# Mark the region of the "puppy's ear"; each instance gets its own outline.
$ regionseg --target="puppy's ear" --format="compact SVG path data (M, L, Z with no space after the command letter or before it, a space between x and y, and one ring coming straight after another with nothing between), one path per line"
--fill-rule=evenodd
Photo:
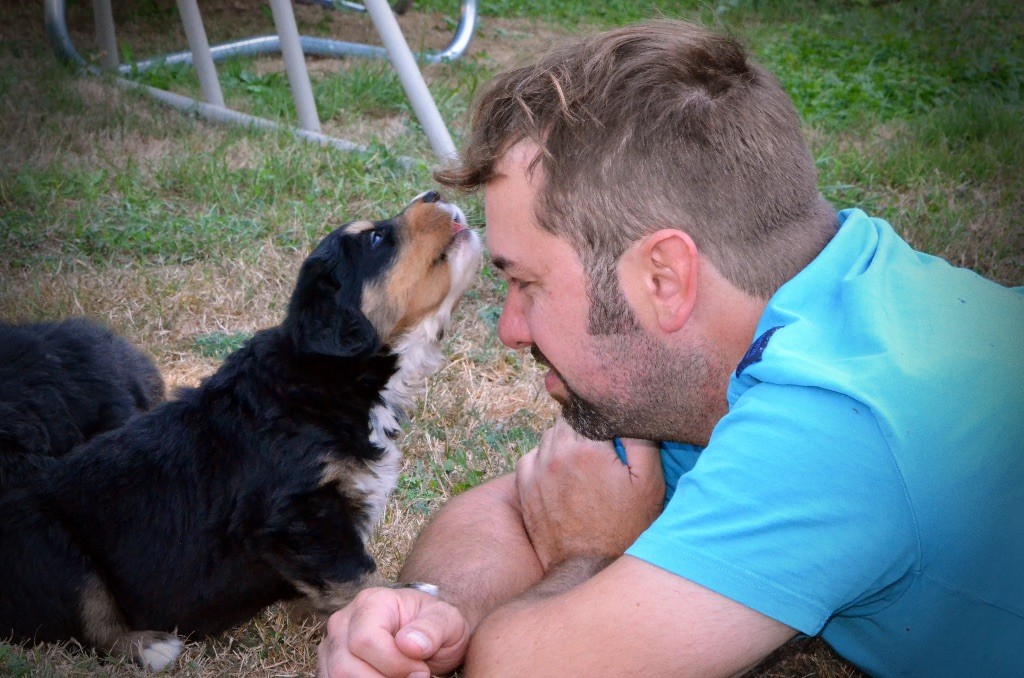
M363 313L353 305L336 306L332 309L327 304L321 310L308 310L300 315L291 335L299 352L340 357L355 357L372 354L378 350L380 345L375 329Z
M342 357L355 357L372 354L380 348L380 340L374 327L359 307L359 284L340 285L330 277L327 262L311 258L303 265L295 292L291 301L286 323L298 352L303 353Z

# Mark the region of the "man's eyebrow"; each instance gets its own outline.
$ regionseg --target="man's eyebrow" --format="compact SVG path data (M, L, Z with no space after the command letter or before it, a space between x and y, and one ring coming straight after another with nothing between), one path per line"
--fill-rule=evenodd
M532 269L512 259L500 255L496 256L492 256L491 260L494 267L506 275L514 277L531 277L535 275Z

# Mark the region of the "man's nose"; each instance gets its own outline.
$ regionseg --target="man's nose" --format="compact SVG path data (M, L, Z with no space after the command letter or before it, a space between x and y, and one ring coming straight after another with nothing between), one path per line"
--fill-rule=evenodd
M514 292L510 291L509 295L506 299L498 323L498 336L500 341L509 348L518 350L531 346L533 342L522 311L514 297Z

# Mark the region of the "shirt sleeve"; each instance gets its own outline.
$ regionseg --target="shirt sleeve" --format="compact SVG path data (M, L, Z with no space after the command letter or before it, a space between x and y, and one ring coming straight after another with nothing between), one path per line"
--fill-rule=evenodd
M913 514L899 471L870 409L847 396L818 388L760 383L745 391L718 425L695 466L681 478L665 511L626 553L720 593L810 636L818 633L830 617L839 612L854 614L883 605L902 592L901 582L916 565L919 551Z

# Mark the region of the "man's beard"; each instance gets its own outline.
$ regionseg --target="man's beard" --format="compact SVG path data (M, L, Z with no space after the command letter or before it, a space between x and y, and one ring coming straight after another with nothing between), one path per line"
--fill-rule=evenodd
M599 401L585 398L551 365L535 346L530 349L537 360L553 369L565 388L567 396L561 404L563 418L580 434L593 440L607 440L617 437L639 438L655 441L676 441L704 445L712 427L722 412L715 401L717 393L724 395L724 389L714 388L711 356L705 350L695 350L679 355L656 343L640 331L604 338L600 340L599 359L614 371L611 392Z
M590 402L577 393L563 380L563 384L569 397L561 404L562 415L568 424L581 435L592 440L608 440L619 436L634 437L642 437L623 433L624 427L598 405Z

